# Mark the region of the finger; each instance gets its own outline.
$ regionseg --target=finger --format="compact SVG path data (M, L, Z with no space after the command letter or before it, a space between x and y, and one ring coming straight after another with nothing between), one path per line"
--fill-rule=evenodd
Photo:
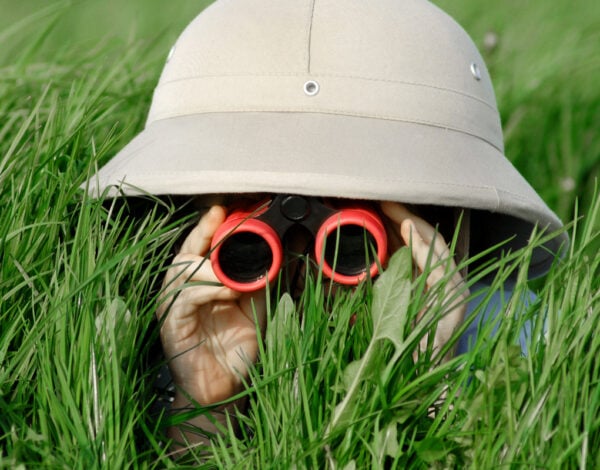
M213 271L210 259L195 255L181 254L176 256L170 268L168 269L164 279L163 286L164 289L177 287L183 283L188 282L200 282L221 283Z
M450 299L452 305L444 308L444 313L437 320L433 337L433 342L432 347L434 352L438 352L442 350L450 340L458 327L462 324L466 311L467 306L465 301L468 296L468 291L465 293L461 293L455 298ZM426 333L420 340L418 350L423 353L427 350L430 344L430 334ZM452 358L454 353L454 348L451 348L440 358L441 362L445 362ZM419 322L431 306L431 302L418 314L417 322ZM417 358L417 350L413 356L416 361ZM448 293L446 297L448 300L448 295L453 295Z
M441 317L437 324L437 327L434 339L434 346L443 347L449 340L456 329L463 321L466 308L464 302L449 311L445 315Z
M435 247L437 254L441 254L447 250L446 242L443 237L436 228L425 220L413 214L401 205L395 212L401 226L406 220L411 220L421 238L428 243L435 242Z
M425 271L429 264L431 269L426 280L428 290L438 283L446 276L448 272L453 273L451 278L445 283L444 288L447 295L454 295L454 291L463 283L463 279L460 273L457 269L455 261L451 255L448 246L444 243L442 237L440 243L435 244L433 251L430 243L423 239L410 219L402 223L402 235L407 245L412 247L412 255L416 265L421 272Z
M431 257L433 263L449 259L453 262L449 248L443 236L428 223L421 219L421 224L412 219L407 219L402 222L400 229L401 235L404 241L408 246L411 242L422 250L420 258L426 259L430 256L429 251L432 250ZM425 265L421 266L421 270Z
M163 283L163 294L173 291L177 291L182 285L192 283L205 283L204 287L222 287L221 283L214 273L209 259L194 256L193 259L181 259L185 258L180 254L180 261L177 262L168 270Z
M445 244L443 237L439 233L433 226L423 219L419 217L406 208L403 204L397 202L383 201L381 204L382 211L386 214L396 227L396 232L401 233L401 225L407 220L411 220L422 238L427 242L436 241L436 248L442 251Z
M463 322L466 311L466 304L463 298L461 302L448 311L437 323L433 343L434 350L440 351L445 347L452 337L457 329ZM441 359L441 362L446 362L453 357L455 348L451 348Z
M433 338L433 349L439 351L447 344L455 330L462 323L466 309L465 299L468 295L468 291L456 291L464 281L456 268L454 260L450 255L450 251L444 239L433 227L423 220L413 215L400 205L390 204L383 210L391 214L390 218L395 222L400 221L400 234L406 245L411 247L414 261L420 271L424 272L429 264L433 266L428 275L426 282L427 288L431 288L442 280L448 271L455 273L444 285L444 291L448 304L447 311L438 321ZM429 340L428 333L420 341L419 348L421 352L426 351ZM441 360L446 361L452 357L453 352L449 351ZM418 315L417 322L421 319L427 310L427 306ZM417 352L415 351L414 356L416 361Z
M384 214L388 216L391 220L400 225L402 221L408 218L413 218L414 214L409 211L404 205L398 202L388 201L383 201L379 204Z
M212 206L208 212L203 215L199 222L189 234L184 241L179 252L183 254L205 255L210 248L212 239L217 229L224 221L226 217L226 210L221 206Z
M195 287L207 289L215 295L218 289L222 287L212 268L211 264L209 260L200 256L194 255L186 255L180 254L175 257L173 264L168 270L165 276L161 293L159 307L157 310L157 316L160 319L164 313L174 302L174 296L177 295L179 305L182 302L181 293L178 294L180 287L186 283L195 282L204 282L208 284L204 286L188 286L183 289ZM207 302L211 300L209 295Z
M412 256L417 266L421 272L424 272L429 262L431 262L431 257L430 250L431 252L430 242L424 239L414 223L411 219L406 219L401 224L400 228L402 238L407 246L411 247L412 252Z
M156 317L160 320L166 312L171 312L166 319L164 326L175 321L177 322L192 315L196 315L199 308L214 302L221 301L232 301L240 298L240 293L225 286L205 285L184 285L180 290L176 289L171 289L162 295Z
M385 215L386 215L397 225L398 229L404 221L408 219L412 220L423 235L430 233L429 226L433 231L433 228L424 220L416 215L406 208L406 206L398 202L384 201L381 204L381 208Z
M185 305L185 312L196 312L197 308L208 304L212 302L223 301L230 301L235 300L240 297L241 293L224 286L219 287L213 286L190 286L182 289L176 301L176 304ZM177 314L178 318L183 318L184 314Z
M429 289L441 282L448 272L454 272L451 278L447 280L443 286L446 305L444 315L439 318L433 337L433 349L438 351L442 349L450 339L455 330L463 320L466 309L465 299L469 294L457 290L463 282L462 276L460 275L445 243L434 245L432 250L432 244L423 238L411 220L407 219L403 223L401 228L403 237L412 249L413 259L422 273L430 262L433 267L429 272L426 281L427 288ZM426 351L429 340L429 335L425 335L420 342L420 351ZM453 356L451 350L442 358L443 362ZM428 307L426 307L418 316L417 322L421 319Z

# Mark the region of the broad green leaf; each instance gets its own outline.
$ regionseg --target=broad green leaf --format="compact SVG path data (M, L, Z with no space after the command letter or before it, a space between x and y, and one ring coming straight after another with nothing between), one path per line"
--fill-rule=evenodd
M356 464L355 460L350 460L345 466L343 470L355 470L356 468Z
M359 373L362 373L362 380L366 380L372 377L374 372L373 368L366 364L364 359L362 358L348 364L344 370L343 375L343 383L346 390L350 389L354 381Z
M420 459L421 459L427 463L434 463L443 459L448 454L451 449L442 439L435 437L428 437L421 441L415 442L414 446Z
M404 332L410 292L410 279L412 268L412 263L409 250L403 247L391 257L387 270L380 277L375 284L373 292L372 316L373 322L373 336L362 358L348 365L344 373L343 382L346 387L347 392L343 400L336 406L326 434L346 426L350 423L353 406L362 383L370 377L373 372L371 365L378 343L386 338L394 344L396 351L402 349L404 341Z
M377 431L374 436L373 443L373 447L376 453L379 457L380 462L383 462L385 456L395 457L398 452L399 448L397 432L397 422L395 421L390 423L383 429Z
M284 293L281 297L277 305L276 309L273 322L275 325L275 332L277 335L284 334L286 329L286 325L294 315L295 311L295 306L294 302L292 298L288 293Z
M410 295L412 268L412 261L410 251L407 247L403 247L392 256L387 269L376 282L373 288L373 295L372 314L374 330L373 340L376 341L385 338L389 339L397 349L401 347L404 341L404 332Z

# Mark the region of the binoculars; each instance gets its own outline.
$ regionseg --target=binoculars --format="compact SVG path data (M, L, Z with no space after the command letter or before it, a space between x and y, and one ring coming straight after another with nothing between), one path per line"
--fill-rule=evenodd
M302 226L314 236L314 259L321 268L324 275L340 284L355 285L368 276L376 276L379 267L385 263L387 255L387 238L385 228L377 212L366 206L355 205L341 208L333 208L321 202L318 198L293 195L278 195L266 200L250 209L234 210L217 230L213 238L210 257L213 270L220 281L226 286L240 292L249 292L259 290L274 281L280 270L283 258L282 240L289 229L295 226Z

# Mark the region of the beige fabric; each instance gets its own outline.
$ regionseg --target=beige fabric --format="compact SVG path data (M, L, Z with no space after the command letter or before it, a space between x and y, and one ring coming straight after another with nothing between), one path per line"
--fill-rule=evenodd
M503 149L502 135L497 111L490 105L476 98L456 92L417 84L350 77L322 76L313 74L296 76L206 77L163 83L155 92L149 123L167 118L217 112L296 112L333 114L418 123L459 131L480 137L498 149ZM304 90L304 83L314 79L319 85L319 92L308 100Z
M490 77L481 56L467 34L441 10L424 0L218 0L192 21L175 44L156 89L145 130L89 181L90 194L202 194L220 192L279 192L372 199L387 199L420 204L434 204L498 212L515 218L515 247L523 245L534 224L556 231L562 224L503 155L502 131ZM566 238L563 234L548 245L549 253L539 255L541 273ZM307 81L318 83L318 94L304 93Z

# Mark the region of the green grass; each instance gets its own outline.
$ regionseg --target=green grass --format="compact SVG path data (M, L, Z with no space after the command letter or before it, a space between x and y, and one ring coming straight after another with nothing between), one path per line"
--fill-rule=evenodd
M411 320L422 305L422 277L410 284L411 300L395 302L406 314L393 313L382 299L403 281L405 263L399 258L379 284L330 298L319 283L309 285L299 303L275 299L267 333L248 393L250 403L238 436L226 431L209 452L208 463L228 467L319 467L354 468L389 466L418 468L475 467L598 468L600 440L600 342L596 320L600 311L600 205L595 180L600 170L600 89L596 82L599 75L600 14L598 2L554 0L551 15L546 4L510 1L483 4L464 1L439 1L460 20L482 48L493 74L507 138L507 155L565 221L573 222L571 251L536 288L539 301L521 313L517 302L508 307L497 336L443 367L433 367L427 354L414 363L411 352L428 325L414 330ZM153 88L169 48L182 27L206 2L172 1L102 2L4 2L0 7L0 311L0 467L103 468L183 466L201 457L191 456L174 464L166 455L163 432L166 421L150 414L157 328L154 319L155 297L169 251L187 223L171 201L120 204L88 200L78 188L95 166L103 164L143 126ZM529 357L523 358L514 346L521 323L531 318L538 333L531 340ZM377 312L407 318L403 326L385 338L373 322ZM509 271L522 269L528 258L528 250L499 262L496 289ZM496 47L485 49L484 35L492 30L500 38ZM350 375L360 360L370 373ZM547 317L547 334L542 334L543 314ZM516 290L529 287L522 278ZM122 16L110 12L118 4ZM447 387L446 401L438 400Z

